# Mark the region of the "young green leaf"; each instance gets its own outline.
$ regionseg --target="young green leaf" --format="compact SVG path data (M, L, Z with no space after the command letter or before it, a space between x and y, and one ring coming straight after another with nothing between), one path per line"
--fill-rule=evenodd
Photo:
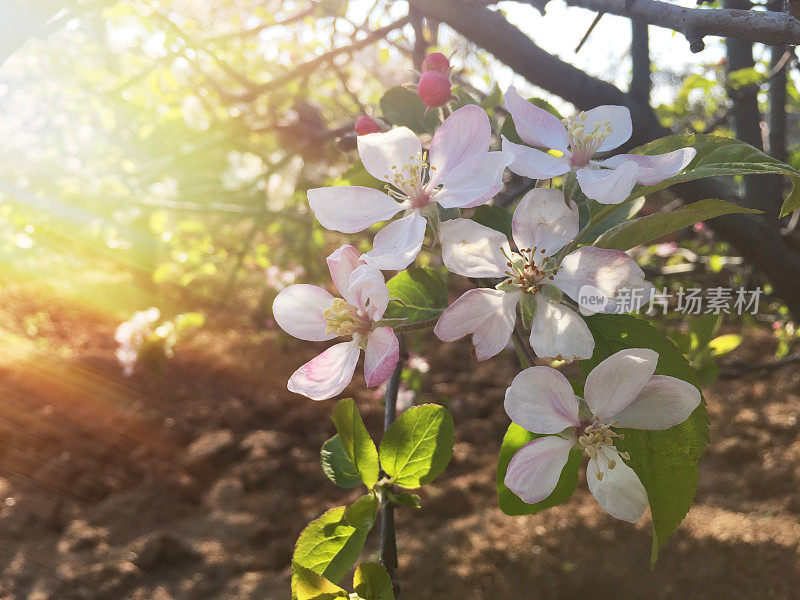
M535 315L536 307L536 298L531 294L522 294L520 302L520 310L523 328L530 329Z
M440 121L436 111L429 111L426 117L426 108L416 92L404 87L398 86L389 89L380 100L380 106L384 117L395 125L408 127L416 133L432 133Z
M388 573L384 567L376 563L364 562L359 565L355 572L353 582L355 592L361 600L395 600L391 579Z
M402 493L397 495L392 498L392 502L397 505L409 507L418 509L421 508L421 501L420 497L416 494L406 493Z
M620 429L626 438L616 444L619 450L630 452L630 465L639 477L647 492L653 520L654 534L651 561L655 563L660 547L683 519L691 506L696 491L698 478L698 461L704 453L709 437L706 408L704 400L686 421L665 431L647 431L631 429ZM697 380L694 370L671 340L649 324L631 315L598 315L585 318L595 340L595 350L592 358L581 362L581 370L584 377L605 358L625 348L650 348L659 353L659 359L656 374L669 375L697 385Z
M341 598L347 599L348 595L346 591L314 571L297 563L292 563L292 591L297 600L333 600Z
M427 404L414 407L405 411L386 431L380 445L380 461L384 470L399 485L406 488L416 488L431 481L444 471L452 456L454 441L454 426L452 417L444 407L432 404Z
M337 434L325 442L321 448L321 462L323 471L328 478L336 485L344 488L353 488L362 482L360 477L343 444L340 436Z
M690 340L692 341L691 346L694 350L700 348L707 346L713 338L721 323L722 319L722 314L716 315L712 313L708 313L693 319L689 327Z
M379 471L379 466L377 450L364 425L353 400L349 398L340 401L335 407L332 418L345 451L365 485L370 488L378 481Z
M571 451L570 456L562 472L555 489L549 497L535 504L526 503L505 486L504 481L509 463L516 452L523 446L534 439L542 436L538 434L530 433L512 422L509 427L503 439L498 461L496 482L499 506L505 514L513 516L529 514L534 514L548 508L561 504L569 499L577 487L579 468L581 464L583 453L578 450Z
M319 518L309 523L301 533L296 543L293 558L293 562L317 573L334 583L338 583L356 561L361 551L369 529L352 527L344 518L345 506L330 509Z
M395 298L402 302L390 302L385 317L390 318L406 318L409 324L438 318L449 303L445 284L436 272L430 269L422 267L412 267L399 273L390 279L387 284L391 298Z
M345 519L352 527L371 529L374 523L378 508L378 499L372 492L361 497L345 509Z
M475 222L500 232L510 239L512 234L511 228L512 220L512 215L510 211L498 206L487 205L483 205L476 208L472 217Z
M722 356L736 349L742 343L742 336L735 334L726 334L715 338L709 342L709 346L714 356Z

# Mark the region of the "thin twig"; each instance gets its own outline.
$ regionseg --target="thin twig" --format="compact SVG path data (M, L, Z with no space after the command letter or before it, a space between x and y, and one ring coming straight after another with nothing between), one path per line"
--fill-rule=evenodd
M755 372L765 374L787 365L800 362L800 352L774 361L754 365L743 361L732 361L719 365L724 369L720 374L720 379L734 379Z
M529 367L535 364L536 357L533 353L531 348L527 344L523 336L516 325L512 332L512 335L518 349L521 352L528 363Z

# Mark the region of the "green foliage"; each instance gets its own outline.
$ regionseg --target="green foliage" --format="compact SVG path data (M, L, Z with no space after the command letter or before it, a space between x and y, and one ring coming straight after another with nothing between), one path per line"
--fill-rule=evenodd
M706 408L704 401L686 421L665 431L646 431L630 429L620 429L626 438L616 444L619 449L631 453L630 465L639 477L647 491L653 520L654 532L652 551L652 563L656 561L659 549L685 516L693 502L698 480L698 461L703 454L709 438ZM669 375L698 385L694 370L671 340L649 324L630 315L594 315L585 319L595 339L595 350L591 360L581 361L581 370L584 377L604 359L625 348L650 348L659 353L659 359L656 374Z
M335 485L345 488L352 488L362 483L361 478L358 473L355 466L351 460L339 434L337 434L325 442L321 449L321 461L323 472Z
M621 250L626 250L702 221L726 214L743 213L760 213L761 211L741 207L726 201L714 199L706 199L666 212L653 214L622 222L603 233L592 245L600 247Z
M338 598L348 598L348 594L344 590L316 572L297 563L292 563L292 587L294 595L297 600L334 600Z
M389 89L380 100L380 106L384 117L394 125L407 127L416 133L432 133L440 123L437 111L431 110L426 114L426 108L416 91L400 86Z
M371 487L378 481L379 471L378 454L374 444L365 427L353 400L348 398L342 400L336 405L332 418L337 429L340 440L348 457L354 466L361 479L367 487Z
M509 239L512 237L512 216L511 212L504 208L498 206L488 205L482 205L475 209L472 219L478 223L502 233Z
M370 492L357 500L345 509L345 519L352 527L370 529L373 525L377 514L379 503L375 494Z
M448 298L445 284L436 272L431 269L423 267L412 267L399 273L390 279L387 283L391 297L401 302L390 302L386 314L386 318L405 318L409 324L434 319L438 317L448 305Z
M389 575L384 567L379 564L375 563L364 562L359 565L355 572L353 582L355 592L361 600L394 600L394 595L392 583Z
M432 481L444 471L452 456L454 441L454 426L452 418L448 411L441 406L432 404L427 404L407 409L386 431L380 445L380 461L385 472L399 485L406 488L415 488Z
M516 424L511 423L503 439L498 459L497 474L496 482L499 506L505 514L513 516L534 514L548 508L561 504L569 499L576 489L578 480L578 473L582 458L584 452L577 450L572 450L554 491L546 499L534 504L527 504L504 485L504 481L509 464L514 455L521 447L542 435L528 432Z
M705 386L710 385L717 379L719 372L717 359L732 351L742 343L742 336L735 334L728 334L714 337L722 322L722 315L709 313L695 318L691 321L687 333L675 328L667 333L695 370L699 382Z
M520 300L520 311L522 324L525 329L530 329L535 314L536 306L536 297L532 294L523 294Z
M419 496L415 494L409 493L401 493L403 494L394 495L391 499L396 505L409 507L417 509L421 508L421 500Z

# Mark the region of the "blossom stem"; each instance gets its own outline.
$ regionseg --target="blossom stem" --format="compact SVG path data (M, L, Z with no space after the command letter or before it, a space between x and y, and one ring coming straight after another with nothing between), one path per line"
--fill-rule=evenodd
M526 368L535 364L535 357L530 348L526 345L524 337L516 326L515 327L512 332L512 337L517 350L522 368Z
M623 205L617 204L615 205L607 205L600 209L579 232L575 238L562 250L561 255L565 256L578 246L595 227Z
M435 326L438 321L439 317L436 318L409 324L405 324L394 327L394 331L398 334L413 331L431 328Z

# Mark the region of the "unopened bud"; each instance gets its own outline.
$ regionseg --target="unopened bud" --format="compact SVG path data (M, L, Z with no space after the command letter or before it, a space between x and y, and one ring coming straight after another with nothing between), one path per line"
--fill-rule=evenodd
M423 61L421 67L421 72L425 73L429 71L437 71L445 75L448 75L451 69L449 61L447 57L441 53L436 52L427 55Z
M451 84L447 76L438 71L429 71L422 74L418 84L418 94L426 107L437 107L445 104L450 100L451 94Z
M375 120L369 116L362 116L356 121L355 126L355 130L358 135L363 135L380 132L381 130L379 126Z

